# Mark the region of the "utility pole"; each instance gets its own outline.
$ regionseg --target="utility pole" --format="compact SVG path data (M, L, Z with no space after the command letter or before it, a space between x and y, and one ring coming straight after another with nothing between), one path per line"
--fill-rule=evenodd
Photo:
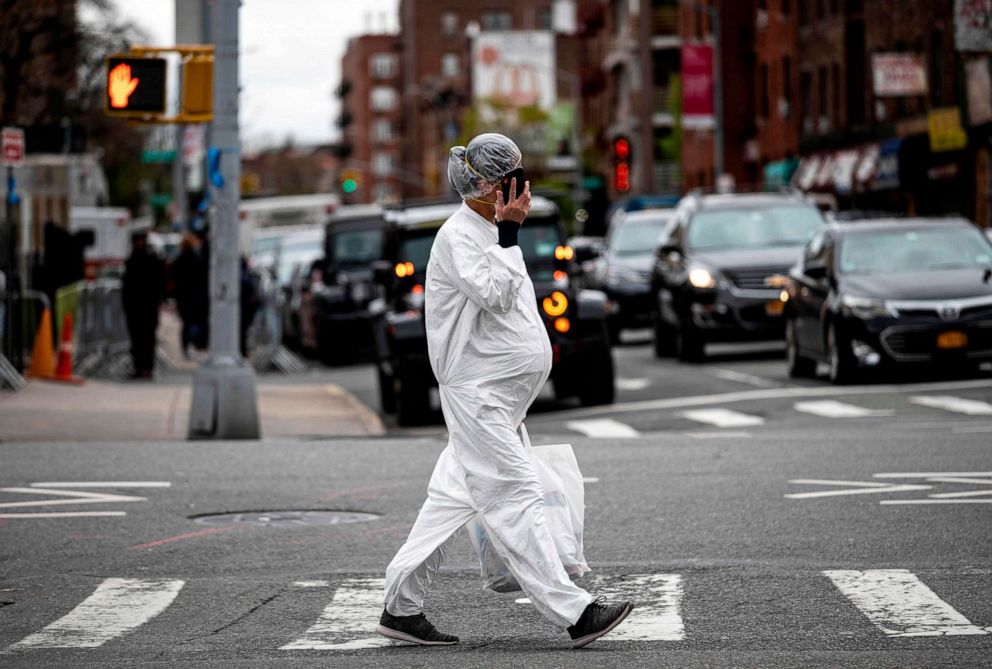
M186 178L184 163L184 138L186 125L178 124L174 126L175 132L174 160L172 166L172 183L173 203L175 210L175 219L181 223L181 232L186 232L188 228Z
M706 5L711 21L713 43L713 84L714 106L714 165L715 179L724 173L725 169L724 160L724 126L723 103L722 49L720 12L719 1L711 5Z
M215 45L214 111L211 152L215 162L208 179L214 191L216 205L211 227L210 246L210 336L208 357L198 366L194 379L188 435L190 439L257 439L260 435L254 370L241 355L239 348L240 274L238 223L238 208L240 197L240 142L238 122L239 98L238 64L239 32L239 0L215 0L212 13L212 33Z

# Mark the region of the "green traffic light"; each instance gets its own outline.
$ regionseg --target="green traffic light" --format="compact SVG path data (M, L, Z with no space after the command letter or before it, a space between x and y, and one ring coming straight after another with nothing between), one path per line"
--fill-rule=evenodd
M357 191L358 187L357 180L349 178L344 180L341 185L343 193L353 193Z

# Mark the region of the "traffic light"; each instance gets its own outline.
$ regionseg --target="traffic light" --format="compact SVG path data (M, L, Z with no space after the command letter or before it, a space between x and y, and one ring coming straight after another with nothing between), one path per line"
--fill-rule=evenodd
M213 92L213 79L214 59L212 55L195 55L182 63L182 101L181 110L183 114L212 114Z
M340 186L343 193L348 194L352 194L358 191L361 185L361 172L355 169L344 169L340 175Z
M626 193L630 191L630 143L627 137L620 136L613 140L613 160L614 164L613 171L614 190L618 193Z
M166 107L166 59L123 56L107 57L106 79L107 85L105 104L107 114L129 116L136 114L162 114Z

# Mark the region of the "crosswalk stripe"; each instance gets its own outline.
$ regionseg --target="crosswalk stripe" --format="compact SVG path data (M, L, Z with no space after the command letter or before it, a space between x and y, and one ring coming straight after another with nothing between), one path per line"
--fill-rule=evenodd
M892 416L895 412L891 410L874 410L834 400L819 400L798 402L793 405L796 411L829 418L848 418L878 416Z
M992 404L982 401L946 395L922 395L909 397L909 402L919 405L967 415L992 415Z
M713 425L719 427L742 427L762 425L765 421L762 417L743 413L723 408L711 408L709 409L698 409L685 411L680 415L690 420Z
M580 432L589 437L608 438L634 438L639 436L639 432L630 426L615 420L607 418L593 419L570 421L565 424L567 428Z
M615 380L616 390L634 391L641 390L649 386L651 383L650 379L642 378L618 378Z
M832 570L824 572L841 592L874 624L889 637L961 635L979 635L989 633L972 623L960 613L941 599L915 575L904 569L876 569L863 571L851 570Z
M635 574L616 579L599 578L593 590L613 601L632 600L635 604L635 608L626 620L604 639L611 641L679 641L685 639L685 630L681 612L683 593L682 576L678 574L661 573L657 574Z
M374 633L382 612L385 581L381 578L350 578L343 581L318 619L302 636L281 647L280 650L350 650L382 647L393 643L389 640Z
M158 615L168 607L176 597L184 584L183 580L110 578L103 581L93 593L66 615L9 647L9 651L23 650L37 648L89 648L98 647L110 640L130 632Z

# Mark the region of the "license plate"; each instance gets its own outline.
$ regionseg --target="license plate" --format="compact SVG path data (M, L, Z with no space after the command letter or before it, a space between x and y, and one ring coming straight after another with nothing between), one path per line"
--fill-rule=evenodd
M783 315L785 303L778 299L767 301L765 306L766 314L770 316L778 316Z
M936 344L938 349L958 349L967 347L968 339L966 333L958 331L950 331L941 333L937 337Z

